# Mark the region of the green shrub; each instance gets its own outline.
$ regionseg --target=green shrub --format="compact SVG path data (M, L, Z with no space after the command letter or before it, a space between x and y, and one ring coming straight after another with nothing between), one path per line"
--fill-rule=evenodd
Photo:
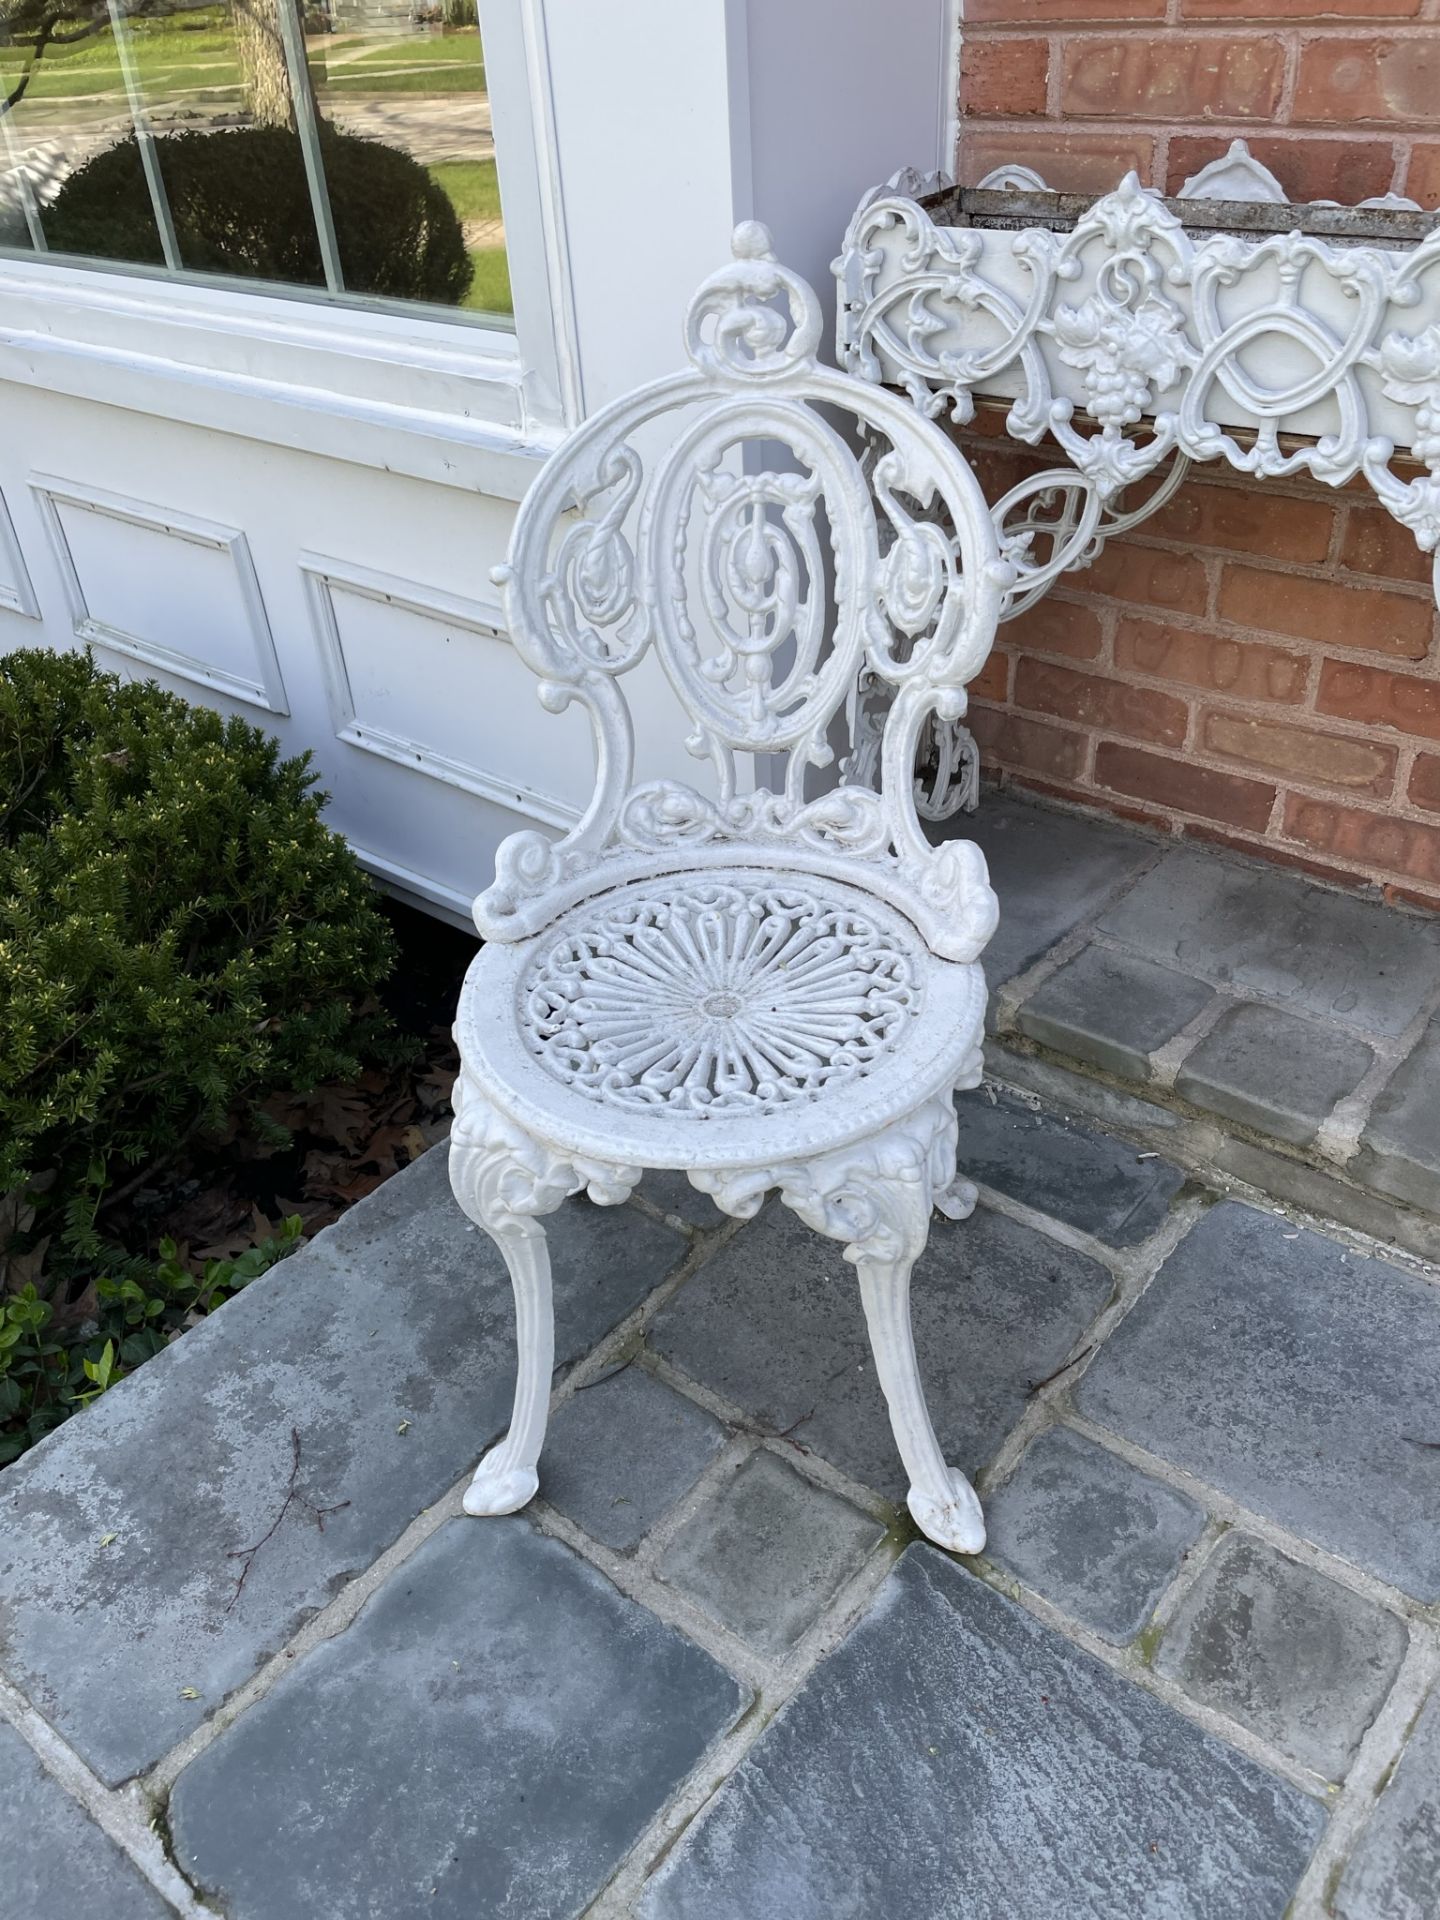
M16 1458L44 1434L152 1356L196 1317L207 1313L300 1245L302 1223L297 1215L285 1221L277 1234L235 1258L208 1261L198 1275L182 1262L176 1242L162 1239L159 1260L126 1259L94 1282L94 1311L67 1337L55 1326L55 1306L30 1283L0 1299L0 1467Z
M299 139L289 129L259 126L237 130L175 132L158 138L156 149L184 267L296 285L324 285L324 274ZM397 148L322 126L320 145L345 284L353 292L455 305L463 302L473 276L461 224L448 198L422 165ZM70 175L44 219L51 250L145 264L163 264L163 254L137 142L130 138L101 151Z
M325 826L307 757L281 761L277 743L256 727L190 706L152 683L125 685L83 655L22 650L0 660L0 1203L9 1195L11 1257L47 1236L74 1273L109 1257L99 1210L205 1132L246 1117L271 1093L358 1075L364 1061L392 1047L389 1027L370 997L394 965L393 939L368 879L343 841Z

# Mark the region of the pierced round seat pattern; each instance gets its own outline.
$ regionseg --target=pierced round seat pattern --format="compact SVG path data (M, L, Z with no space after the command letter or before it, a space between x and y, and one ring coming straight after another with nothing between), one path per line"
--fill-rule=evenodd
M522 981L522 1015L527 1044L549 1073L600 1105L699 1121L768 1112L859 1082L904 1041L924 999L917 936L889 912L853 890L761 873L738 873L673 883L638 883L570 912L543 939Z
M580 901L526 942L487 944L472 963L457 1018L456 1037L475 1093L542 1138L559 1130L589 1160L614 1158L619 1142L637 1165L682 1169L764 1166L778 1156L831 1151L910 1113L924 1100L978 1080L986 993L980 965L938 961L906 916L854 885L801 873L738 867L697 875L659 874Z
M464 1503L471 1513L513 1512L535 1494L555 1356L544 1216L580 1190L602 1205L625 1201L648 1169L680 1169L730 1215L751 1217L771 1191L853 1263L917 1523L940 1544L976 1552L985 1532L974 1490L943 1460L926 1410L909 1321L909 1278L936 1210L963 1218L976 1194L956 1173L955 1090L978 1082L986 989L978 958L997 916L982 856L970 842L930 843L918 822L914 773L918 742L965 712L965 686L986 659L1015 568L1001 558L984 497L958 449L903 398L819 365L820 306L810 288L775 262L763 228L738 229L733 263L701 285L684 323L689 367L604 408L554 454L522 502L500 584L511 638L549 710L580 705L596 740L596 789L586 813L559 841L530 828L504 840L474 918L486 942L467 973L454 1029L461 1058L449 1167L458 1201L503 1251L515 1290L519 1368L511 1429L479 1466ZM620 683L652 655L690 722L685 745L705 766L698 782L635 781L634 730ZM883 684L890 694L882 741L854 751L862 691ZM865 463L833 422L840 412L864 428ZM852 746L827 785L816 778L848 731Z

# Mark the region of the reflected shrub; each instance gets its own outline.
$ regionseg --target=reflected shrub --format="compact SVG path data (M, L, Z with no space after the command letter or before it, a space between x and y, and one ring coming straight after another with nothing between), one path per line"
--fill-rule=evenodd
M324 284L324 273L298 135L286 128L254 127L234 130L177 132L154 141L183 264L187 269L306 286ZM443 190L410 155L380 142L322 127L320 145L345 284L350 292L451 305L464 301L473 273L459 218ZM100 152L69 176L45 219L47 237L52 250L140 264L165 264L138 143L132 138Z

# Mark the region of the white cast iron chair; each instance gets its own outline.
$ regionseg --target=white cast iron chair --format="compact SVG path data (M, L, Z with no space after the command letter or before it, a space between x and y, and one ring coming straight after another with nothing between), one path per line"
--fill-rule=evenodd
M684 322L689 368L637 391L588 420L550 460L520 508L508 565L498 569L512 638L552 712L579 701L593 725L598 777L589 810L561 841L527 830L505 840L474 917L486 941L464 983L455 1031L462 1059L449 1164L458 1202L501 1248L514 1283L519 1376L509 1434L481 1462L463 1503L473 1515L514 1512L534 1496L553 1372L553 1326L544 1217L581 1188L602 1205L623 1202L647 1169L680 1169L731 1216L752 1217L770 1189L853 1262L916 1521L933 1541L969 1553L984 1545L983 1517L970 1483L943 1461L924 1401L909 1318L909 1272L925 1246L933 1207L961 1219L976 1195L956 1174L954 1091L979 1081L985 988L978 958L998 919L982 855L967 841L931 847L916 821L913 772L918 737L932 713L953 721L990 649L1012 569L1000 560L986 501L960 453L904 400L817 364L822 312L810 287L775 263L766 230L751 222L736 231L733 262L699 288ZM688 747L711 764L710 792L668 780L633 785L632 727L619 682L653 648L694 726ZM806 772L833 759L827 736L866 668L893 686L878 792L855 785L807 795ZM886 442L868 485L855 454L821 409L848 414ZM782 756L783 784L744 791L740 755ZM663 445L648 476L636 445L664 417ZM942 502L954 536L919 517Z

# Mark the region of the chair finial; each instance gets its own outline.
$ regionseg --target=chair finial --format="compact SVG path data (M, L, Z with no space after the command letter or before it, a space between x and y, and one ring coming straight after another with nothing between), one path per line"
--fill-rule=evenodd
M774 260L772 236L766 225L756 220L746 220L736 225L732 238L732 253L737 260Z
M813 290L799 275L781 266L774 255L770 230L760 221L746 220L735 227L732 236L732 260L704 281L691 300L685 323L686 346L692 362L705 375L729 385L737 381L761 383L814 372L823 323L822 309Z

